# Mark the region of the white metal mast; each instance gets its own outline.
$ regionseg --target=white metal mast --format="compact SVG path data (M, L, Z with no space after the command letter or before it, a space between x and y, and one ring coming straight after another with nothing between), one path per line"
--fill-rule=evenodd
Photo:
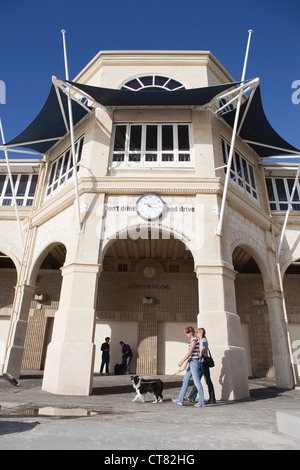
M12 193L13 201L15 208L17 222L19 234L22 249L22 253L24 250L24 244L21 226L16 197L15 189L13 180L10 166L9 162L8 153L6 149L4 147L4 152L8 171L9 177ZM5 141L2 123L1 118L0 119L0 128L2 141L3 145L5 145Z
M71 142L73 162L75 186L76 198L77 224L78 222L78 233L80 233L82 228L80 212L79 194L78 189L77 166L75 147L74 129L73 120L72 106L69 87L67 90L68 103L69 119L70 128ZM66 43L65 36L66 32L63 28L61 31L63 38L64 57L65 67L66 80L69 81L69 75L67 57Z
M220 217L218 225L216 229L216 234L220 236L222 235L222 229L225 209L226 203L227 192L230 178L230 173L234 152L235 139L236 137L239 118L241 104L243 92L243 89L241 88L238 99L235 117L232 136L230 151L227 164L227 169L223 194L222 202L220 212ZM248 32L248 40L243 68L241 82L242 86L244 84L249 51L250 46L251 36L254 31L250 29Z

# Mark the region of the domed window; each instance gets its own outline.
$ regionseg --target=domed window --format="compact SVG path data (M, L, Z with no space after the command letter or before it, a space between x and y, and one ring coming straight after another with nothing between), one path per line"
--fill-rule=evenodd
M139 91L170 91L181 90L185 89L184 85L176 80L172 78L158 75L146 75L148 76L137 77L125 83L121 88L122 90Z

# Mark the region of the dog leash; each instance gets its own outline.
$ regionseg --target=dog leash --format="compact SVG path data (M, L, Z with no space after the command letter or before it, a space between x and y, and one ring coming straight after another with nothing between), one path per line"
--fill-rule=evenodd
M175 373L166 377L165 380L167 380L175 376L176 375L177 375L184 371L186 369L180 369Z
M171 375L167 376L164 380L165 381L176 375L177 375L185 370L186 369L179 369L177 372ZM156 383L158 379L151 381L147 381L148 385L150 383Z

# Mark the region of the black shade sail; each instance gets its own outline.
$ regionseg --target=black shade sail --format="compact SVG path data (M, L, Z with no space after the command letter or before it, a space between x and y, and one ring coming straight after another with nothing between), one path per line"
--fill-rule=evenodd
M31 149L43 154L53 146L58 140L64 136L67 132L59 102L57 96L54 85L52 85L47 99L41 111L28 127L12 140L6 143L6 146L17 146ZM88 112L80 105L76 101L72 100L73 121L75 126ZM67 96L59 89L58 90L59 94L69 128L68 100ZM32 143L36 141L40 141L42 142Z
M173 91L141 91L117 90L108 88L96 87L79 83L72 82L68 82L73 86L84 92L100 104L107 107L122 106L201 106L210 102L215 96L238 84L236 83L230 83L214 86Z
M238 84L239 83L230 83L207 87L173 91L141 91L119 90L93 86L72 82L67 82L72 86L83 92L101 105L107 107L165 106L202 106L208 104L221 93ZM281 138L268 122L262 106L260 88L257 87L250 105L247 110L248 99L242 104L239 118L240 122L247 112L239 135L263 158L279 155L299 153L300 151ZM52 85L47 99L41 111L28 127L16 137L6 144L6 146L17 146L31 149L43 153L47 152L53 145L67 133L63 116L54 85ZM89 112L72 99L73 120L75 125ZM68 98L57 86L57 88L68 124ZM222 115L223 119L233 128L235 109Z
M271 126L265 114L262 103L260 87L259 85L254 92L254 95L244 120L241 130L239 134L245 141L249 141L249 144L261 158L266 158L274 156L293 154L298 153L300 154L300 150L286 142ZM231 127L233 127L235 116L235 109L221 116ZM239 117L239 124L240 124L246 110L249 98L242 104Z

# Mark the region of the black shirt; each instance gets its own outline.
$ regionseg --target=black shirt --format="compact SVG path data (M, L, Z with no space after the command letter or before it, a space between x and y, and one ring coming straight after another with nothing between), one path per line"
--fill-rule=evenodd
M107 342L103 343L101 347L101 351L103 352L102 356L104 357L108 357L109 355L110 346Z

